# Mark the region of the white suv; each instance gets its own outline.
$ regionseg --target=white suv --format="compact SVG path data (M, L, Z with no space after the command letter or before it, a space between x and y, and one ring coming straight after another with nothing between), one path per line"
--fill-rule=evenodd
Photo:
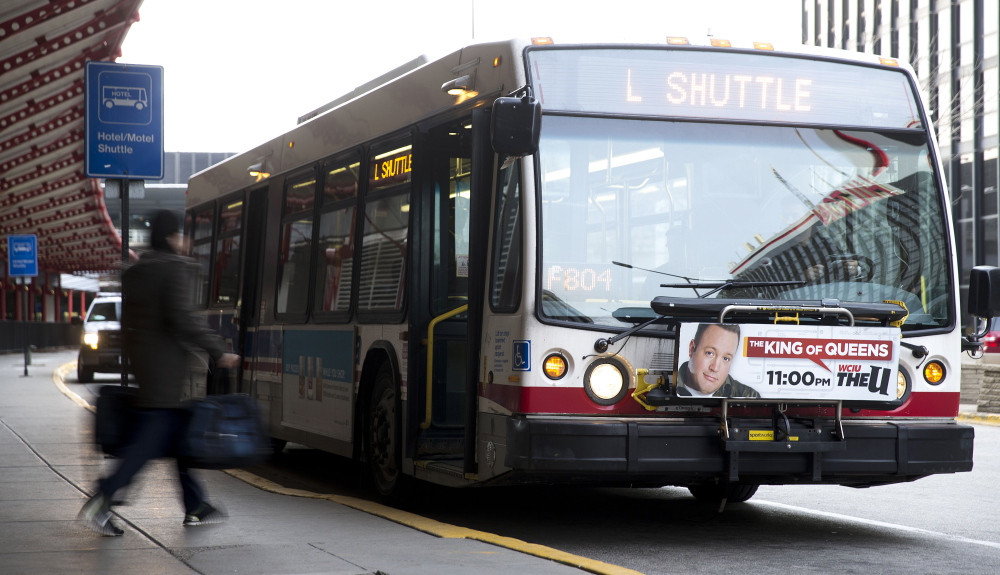
M119 293L99 293L90 305L83 326L83 336L77 362L78 382L89 383L93 381L95 372L106 373L120 373L122 360L121 329L120 323L122 299Z

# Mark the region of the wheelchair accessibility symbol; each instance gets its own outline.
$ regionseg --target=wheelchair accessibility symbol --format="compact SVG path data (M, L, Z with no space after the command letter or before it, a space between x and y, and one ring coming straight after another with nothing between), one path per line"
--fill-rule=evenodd
M530 348L530 340L513 340L513 362L512 369L515 371L530 371L531 367Z

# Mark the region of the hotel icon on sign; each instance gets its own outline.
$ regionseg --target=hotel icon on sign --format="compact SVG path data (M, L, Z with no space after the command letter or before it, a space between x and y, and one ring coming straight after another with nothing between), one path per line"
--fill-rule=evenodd
M144 125L150 124L152 120L151 105L150 100L152 93L152 79L149 74L138 72L103 71L98 74L100 105L98 113L101 122L107 124Z

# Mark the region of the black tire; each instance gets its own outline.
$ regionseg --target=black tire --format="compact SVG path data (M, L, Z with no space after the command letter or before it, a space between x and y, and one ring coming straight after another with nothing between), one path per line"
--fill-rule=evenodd
M701 484L687 486L690 492L697 500L708 503L715 503L720 501L725 498L728 503L740 503L749 500L758 490L759 484L747 483L720 483L718 484Z
M89 369L83 366L81 361L78 360L78 366L77 370L78 380L79 383L93 383L94 379L94 373L95 373L93 369Z
M370 477L377 493L382 499L394 502L403 497L404 487L407 482L401 471L401 426L397 405L397 390L391 365L385 364L380 367L371 388L365 422L365 451Z

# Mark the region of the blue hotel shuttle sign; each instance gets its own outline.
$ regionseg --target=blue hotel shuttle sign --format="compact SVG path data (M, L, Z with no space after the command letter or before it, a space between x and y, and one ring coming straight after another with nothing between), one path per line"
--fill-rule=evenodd
M163 68L159 66L132 65L108 62L88 61L85 66L86 104L85 112L86 134L86 173L87 177L143 180L147 179L158 180L163 178Z
M8 277L20 278L27 277L36 277L38 273L38 265L37 236L33 235L11 235L7 236L8 267L7 272Z

